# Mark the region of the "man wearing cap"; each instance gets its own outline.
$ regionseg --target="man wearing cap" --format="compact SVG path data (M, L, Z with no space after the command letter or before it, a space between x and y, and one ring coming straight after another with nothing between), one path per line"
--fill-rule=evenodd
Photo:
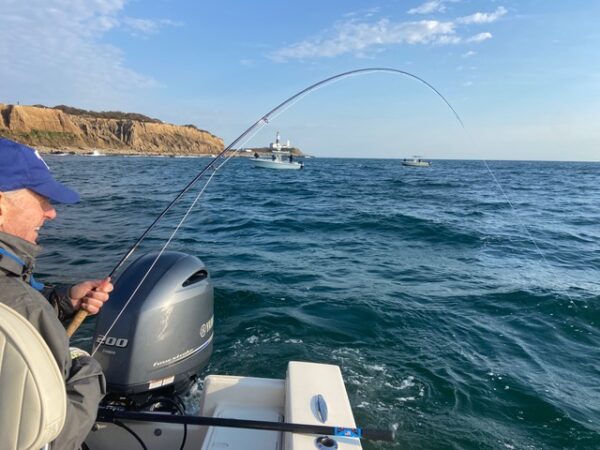
M4 138L0 138L0 301L16 310L31 322L47 343L65 379L67 395L67 418L61 434L52 444L53 449L67 450L78 449L91 429L97 414L97 407L105 392L105 380L98 362L89 356L79 354L72 358L64 325L82 307L90 314L96 314L108 298L113 288L110 279L86 281L72 286L45 286L35 280L32 273L36 256L41 249L37 244L38 234L45 221L56 218L56 211L51 203L78 203L79 195L54 179L45 163L35 150Z

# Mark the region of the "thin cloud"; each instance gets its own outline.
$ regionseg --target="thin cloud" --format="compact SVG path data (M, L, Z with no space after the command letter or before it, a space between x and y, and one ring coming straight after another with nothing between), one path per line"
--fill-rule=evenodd
M380 7L374 7L367 10L367 12L365 14L366 17L371 17L379 13L380 11Z
M408 10L408 14L429 14L435 12L445 12L446 8L442 0L430 0L415 8Z
M458 44L462 42L462 40L460 37L453 35L443 35L445 36L440 36L440 38L434 43L441 45L447 45Z
M403 43L408 44L447 43L453 40L454 26L451 22L444 22L429 20L414 22L407 22L393 23L386 19L382 19L374 23L350 21L336 24L334 28L334 36L330 38L320 38L304 41L273 52L268 56L273 60L282 62L291 59L305 59L319 57L332 57L348 53L354 53L364 56L364 52L369 48Z
M476 53L476 52L471 50L461 55L464 58L469 58L477 54Z
M479 43L492 38L493 37L491 33L487 32L483 32L473 36L465 40L466 43Z
M385 19L375 21L352 19L336 23L330 30L326 30L319 36L304 40L274 51L266 55L272 60L278 62L285 62L291 60L306 60L316 58L330 58L345 54L353 54L357 57L364 58L389 46L406 44L415 45L455 45L467 43L479 43L492 38L492 33L484 32L468 37L462 36L458 33L460 26L465 25L492 23L507 13L507 9L499 6L494 13L484 13L480 12L453 20L445 21L431 20L395 22ZM409 13L425 13L431 11L439 11L443 6L444 0L433 0L425 3L417 8L413 8Z
M11 102L59 104L66 103L88 108L111 108L123 103L123 98L134 96L147 89L160 86L155 80L128 67L123 52L116 46L101 43L106 32L122 27L136 27L147 32L157 29L151 23L119 18L127 0L96 0L89 2L73 0L29 0L18 2L10 2L10 15L0 15L0 28L4 32L0 48L0 84L4 101Z
M146 35L156 34L161 29L165 27L178 27L182 25L181 23L167 19L158 19L160 20L137 18L129 17L125 17L122 22L130 31L132 35L137 36L141 34Z
M373 7L365 10L355 11L353 11L343 14L343 17L350 19L352 18L361 17L371 17L379 13L381 9L380 7Z
M486 13L478 12L468 16L462 17L456 20L458 23L467 24L484 24L491 23L496 21L507 13L507 11L504 7L500 6L492 13Z

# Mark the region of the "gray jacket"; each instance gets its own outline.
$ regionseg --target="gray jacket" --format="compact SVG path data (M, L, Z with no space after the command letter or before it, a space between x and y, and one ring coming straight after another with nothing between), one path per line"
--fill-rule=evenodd
M67 294L67 287L59 287L55 289L45 288L42 293L29 285L35 259L41 247L14 236L0 232L0 247L24 262L24 266L8 255L0 253L0 302L16 310L32 323L44 339L53 354L65 380L67 395L67 418L61 434L52 444L53 450L71 450L78 449L93 426L97 413L98 405L105 393L105 380L98 362L90 357L82 356L72 360L70 354L68 337L60 320L67 321L74 312Z

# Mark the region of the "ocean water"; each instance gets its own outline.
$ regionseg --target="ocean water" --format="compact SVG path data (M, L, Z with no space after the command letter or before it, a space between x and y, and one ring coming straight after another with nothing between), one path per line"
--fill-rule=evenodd
M399 161L367 159L308 159L304 171L273 171L252 168L249 161L238 157L219 170L169 248L195 254L207 264L215 284L215 338L213 360L204 372L283 378L288 359L338 364L342 369L358 426L397 428L397 443L364 443L365 449L600 449L600 163L519 162L488 162L490 171L482 161L437 161L428 169L402 167ZM58 207L59 218L43 229L41 242L45 249L36 271L44 281L73 281L107 275L127 249L175 195L210 160L200 158L48 157L47 161L59 179L66 180L83 194L80 205ZM194 197L188 195L145 242L140 251L156 250L163 244ZM81 345L89 345L93 324L90 320L75 339Z

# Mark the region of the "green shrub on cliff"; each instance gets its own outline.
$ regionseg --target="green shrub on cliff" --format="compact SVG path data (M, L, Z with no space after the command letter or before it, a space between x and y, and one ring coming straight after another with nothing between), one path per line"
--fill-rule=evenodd
M72 115L106 119L127 120L134 120L142 122L159 123L163 123L161 120L153 118L137 113L126 113L119 111L104 111L98 112L85 110L63 105L57 105L51 109L57 109Z
M43 146L53 148L60 148L66 146L72 146L76 144L77 138L75 134L66 132L59 132L40 130L32 130L29 132L11 131L11 130L0 129L0 136L28 145Z

